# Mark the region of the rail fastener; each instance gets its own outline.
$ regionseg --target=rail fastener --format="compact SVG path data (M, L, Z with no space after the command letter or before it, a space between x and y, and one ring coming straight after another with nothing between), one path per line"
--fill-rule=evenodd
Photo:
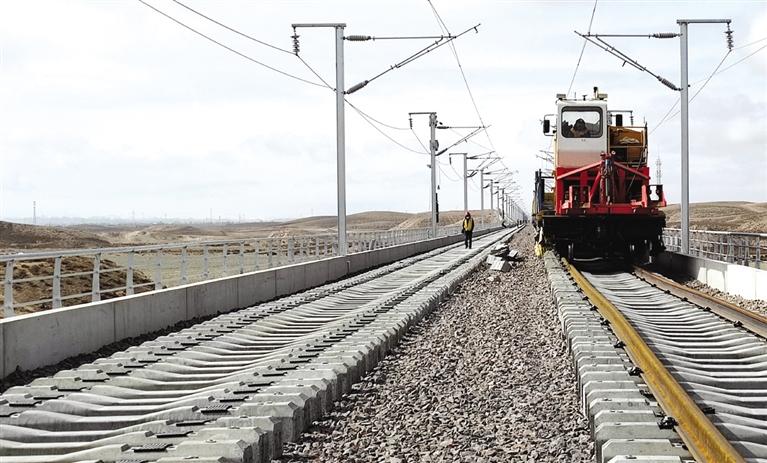
M745 463L744 459L707 417L666 368L622 313L583 276L573 265L563 258L562 263L573 279L595 306L603 317L610 322L610 326L617 338L625 344L625 349L631 360L642 372L642 377L664 411L676 421L676 429L696 460L707 463Z

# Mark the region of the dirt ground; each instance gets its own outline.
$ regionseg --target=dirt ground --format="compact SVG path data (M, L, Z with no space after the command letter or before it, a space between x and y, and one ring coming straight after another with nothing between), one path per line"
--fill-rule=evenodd
M316 216L281 222L170 224L115 225L86 224L61 227L49 227L0 222L0 254L31 249L70 249L169 243L205 240L219 240L325 234L335 234L336 216ZM429 227L430 213L406 213L382 211L373 211L349 215L347 219L347 225L350 232L396 230ZM464 211L445 211L440 214L440 225L459 225L463 217ZM477 222L491 220L492 211L471 211Z
M767 202L758 203L744 202L712 202L691 204L691 228L695 229L729 231L757 233L767 233ZM676 228L680 227L680 206L676 204L664 208L667 218L667 226Z
M89 224L61 227L52 227L0 222L0 254L23 253L33 251L114 247L148 244L157 244L212 240L233 240L249 238L271 238L301 235L335 234L336 216L317 216L281 222L263 222L228 224L187 224L111 225ZM42 278L14 284L14 300L16 304L51 298L53 259L34 261L17 261L14 265L14 279ZM349 215L347 222L350 232L397 230L427 227L430 219L429 213L414 214L397 212L376 211ZM93 261L92 257L67 257L62 259L62 274L83 273L61 279L62 305L69 306L90 301ZM101 262L100 289L113 291L102 294L102 299L123 296L125 284L126 272L118 269L127 266L127 255L105 253ZM138 253L134 257L134 267L146 269L144 273L135 269L133 277L135 286L152 282L147 275L153 273L155 255ZM191 252L187 266L189 283L203 279L202 257ZM172 257L168 255L162 269L162 284L168 284L180 279L180 269L171 265ZM209 257L210 277L224 276L222 255L214 249ZM264 255L259 263L252 250L246 250L243 263L248 271L267 265ZM441 225L458 225L463 217L463 211L445 211L440 216ZM16 313L29 313L50 309L52 304L47 302L16 309ZM491 221L492 211L474 211L477 223ZM0 284L0 306L4 300L4 287ZM232 254L232 266L237 265L239 256ZM154 285L134 289L139 292L151 289ZM5 267L0 265L0 281L4 277ZM84 292L85 296L66 298Z

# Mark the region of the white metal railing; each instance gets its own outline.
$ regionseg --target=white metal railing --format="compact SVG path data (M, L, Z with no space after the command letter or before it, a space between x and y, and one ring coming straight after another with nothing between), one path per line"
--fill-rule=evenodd
M690 230L690 254L715 260L733 263L738 263L759 268L767 266L767 233L748 233L702 230ZM663 235L663 241L667 250L679 253L681 249L681 243L680 230L676 228L664 228Z
M106 248L63 250L0 255L0 272L2 281L3 316L9 317L22 313L98 301L104 297L109 298L155 290L253 271L335 256L338 250L337 234L322 234L233 240L199 241L167 244ZM430 238L431 232L429 228L348 233L348 253L354 253L383 248ZM438 237L460 234L460 226L447 226L438 228ZM477 224L477 230L499 226L500 222ZM84 287L89 287L88 292L80 290Z

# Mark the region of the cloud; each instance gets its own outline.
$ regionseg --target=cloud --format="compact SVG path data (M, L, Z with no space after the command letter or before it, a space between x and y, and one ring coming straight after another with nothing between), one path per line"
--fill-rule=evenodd
M46 215L156 215L208 217L211 207L215 215L269 218L336 212L335 105L332 92L282 77L202 39L136 2L82 2L9 2L0 21L2 67L0 81L0 217L28 216L32 199ZM587 28L592 2L475 2L441 1L435 3L453 33L481 22L478 35L472 32L455 42L464 68L494 144L510 168L517 169L524 208L530 202L533 173L542 164L534 155L551 141L540 132L539 118L554 110L554 95L566 90L583 42L571 30ZM759 183L748 178L764 171L767 142L763 139L767 93L766 51L714 78L691 108L694 157L693 201L715 198L765 200ZM191 2L193 6L230 25L283 47L291 47L292 22L346 20L348 34L422 35L441 34L427 3L399 0L366 3L338 0L331 2ZM402 150L346 108L348 211L375 209L422 211L429 206L428 157ZM474 125L479 122L448 46L388 73L348 99L386 124L407 128L409 111L436 111L447 124ZM658 3L652 12L640 3L599 3L593 29L599 32L649 32L674 30L677 16L732 17L737 45L762 38L767 27L767 7L763 4L714 4ZM591 45L585 51L573 89L580 95L596 85L610 94L610 106L635 109L638 123L645 117L652 128L677 96L646 74L628 67ZM424 41L346 42L346 87L374 76L425 45ZM251 56L307 79L315 78L293 55L273 51L208 23L167 0L151 0L152 4ZM678 81L678 42L626 38L615 43L656 72ZM720 27L700 26L691 37L690 79L706 77L725 51ZM651 138L651 156L661 155L668 197L678 198L678 118L663 125ZM330 29L301 30L301 54L327 81L334 82L334 48ZM462 209L462 184L447 163L441 175L441 209ZM414 150L420 146L412 132L382 127L387 134ZM423 141L429 136L425 119L414 118L413 129ZM458 137L451 131L438 131L443 147ZM754 50L754 46L733 51L729 64ZM471 202L478 207L478 191L470 190ZM475 140L486 146L491 142L481 134ZM460 148L485 150L470 143Z

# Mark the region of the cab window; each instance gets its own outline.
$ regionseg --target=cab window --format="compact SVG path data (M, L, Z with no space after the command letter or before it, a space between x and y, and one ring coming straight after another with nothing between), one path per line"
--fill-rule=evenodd
M563 108L561 116L561 131L563 137L570 138L599 138L602 134L602 112L600 108L573 107L571 108Z

